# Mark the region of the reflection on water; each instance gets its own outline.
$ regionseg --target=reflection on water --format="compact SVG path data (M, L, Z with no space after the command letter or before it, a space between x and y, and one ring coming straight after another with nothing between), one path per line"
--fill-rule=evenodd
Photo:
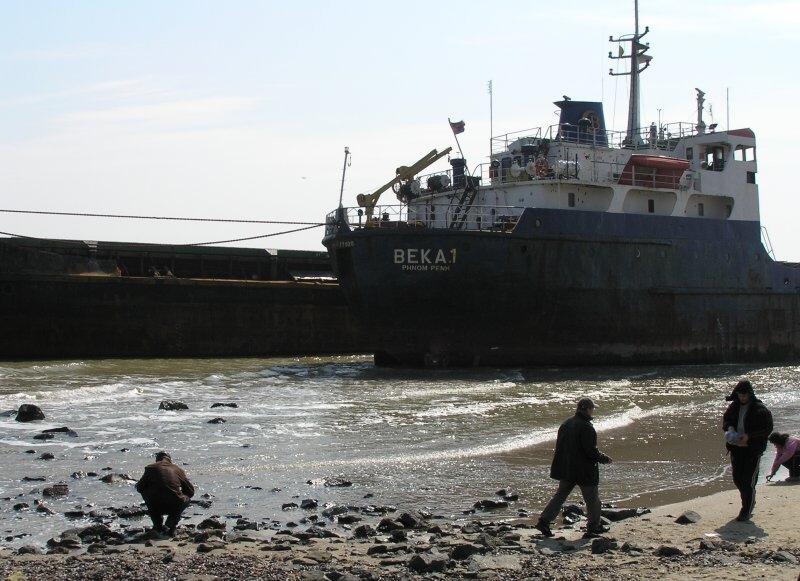
M440 514L455 515L503 486L521 491L521 506L536 510L553 490L547 474L557 425L571 414L577 398L588 395L599 403L596 422L602 448L616 460L603 469L603 495L606 500L630 499L633 504L665 501L704 485L708 491L728 485L719 423L725 397L739 376L750 376L782 431L800 429L800 392L796 387L800 367L695 366L644 368L476 370L391 370L375 368L366 357L344 357L328 359L266 360L113 360L0 365L0 413L30 401L42 407L48 419L35 425L16 423L12 417L0 417L0 498L0 522L5 533L30 532L39 540L71 525L63 517L12 511L12 504L41 497L23 476L69 481L71 495L51 505L62 512L77 505L116 506L140 502L131 486L109 486L93 478L74 480L68 476L76 470L102 472L105 467L137 477L156 449L167 449L185 467L200 491L215 495L214 513L243 512L252 518L284 518L279 506L295 494L330 502L364 503L363 495L372 491L378 503L429 508ZM76 439L62 435L44 443L31 438L41 429L66 425L79 433ZM306 484L326 476L343 476L355 483L351 489L332 489ZM160 400L177 399L189 404L189 411L158 411ZM237 408L210 408L214 402L236 402ZM53 452L57 459L47 462L36 458L43 451ZM208 424L215 416L225 418L225 424Z

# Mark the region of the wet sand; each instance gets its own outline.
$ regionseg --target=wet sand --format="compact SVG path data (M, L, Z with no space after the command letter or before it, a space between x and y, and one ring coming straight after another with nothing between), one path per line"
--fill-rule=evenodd
M10 551L1 552L0 577L4 579L33 579L70 580L117 578L150 580L275 579L300 580L409 579L425 575L443 579L479 578L484 579L755 579L796 580L800 571L800 486L780 483L760 487L756 514L752 522L742 523L731 521L738 509L738 494L731 490L659 507L648 514L614 523L610 532L600 540L582 540L580 526L555 526L556 538L544 539L532 526L536 517L492 522L490 513L478 513L473 520L461 523L422 514L415 522L398 516L400 511L389 516L392 521L407 520L407 526L394 533L384 531L362 538L354 538L353 531L340 531L327 538L306 538L293 531L265 534L261 531L199 530L184 526L174 540L146 540L146 536L122 544L97 543L72 550L60 549L67 554L15 555ZM701 517L695 524L678 524L674 520L687 510L695 511ZM357 522L376 524L378 517Z

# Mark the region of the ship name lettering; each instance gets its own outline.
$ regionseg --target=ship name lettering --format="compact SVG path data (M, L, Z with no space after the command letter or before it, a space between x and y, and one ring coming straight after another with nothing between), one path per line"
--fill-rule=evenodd
M408 265L429 265L433 266L440 265L449 265L456 263L456 249L449 249L449 251L441 249L436 250L432 249L406 248L394 248L393 260L395 264Z

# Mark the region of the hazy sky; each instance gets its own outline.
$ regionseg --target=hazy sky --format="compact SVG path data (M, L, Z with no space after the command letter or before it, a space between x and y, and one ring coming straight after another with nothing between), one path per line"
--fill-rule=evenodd
M355 205L355 196L392 178L396 166L411 163L431 149L454 145L447 117L467 122L461 144L471 167L488 154L489 126L487 80L494 80L494 134L556 123L553 102L566 94L577 100L604 100L607 123L623 130L626 124L627 84L609 77L608 37L633 31L632 0L463 2L379 2L157 1L2 1L0 11L0 208L319 221L337 204L344 145L354 153L345 189L345 204ZM650 26L652 65L642 77L642 120L676 121L694 121L694 86L705 90L716 122L725 127L725 89L730 88L731 127L752 127L757 134L762 221L768 228L778 258L800 260L800 228L796 227L797 191L791 172L798 165L797 146L790 146L800 85L794 63L800 46L800 1L641 0L641 24ZM268 233L281 227L159 223L78 218L25 217L0 213L0 230L44 237L161 242L196 242ZM244 244L252 246L320 249L321 229Z

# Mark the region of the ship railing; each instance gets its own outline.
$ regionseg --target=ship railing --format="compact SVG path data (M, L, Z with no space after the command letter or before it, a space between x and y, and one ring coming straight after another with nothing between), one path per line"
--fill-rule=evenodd
M507 153L514 154L524 145L538 146L546 142L557 142L576 143L586 146L636 150L643 149L655 149L669 152L675 149L680 140L697 134L696 127L690 122L676 122L663 125L659 128L652 126L638 128L634 132L634 139L629 138L627 131L608 129L585 129L575 125L559 124L516 131L492 137L491 142L491 155ZM511 146L515 151L508 151Z
M476 206L460 207L456 201L452 200L448 203L436 203L404 205L390 205L376 206L372 218L367 217L363 208L349 207L341 210L350 228L354 230L367 229L431 228L442 229L460 228L466 230L511 232L525 209L521 206ZM338 211L333 211L328 216L329 233L333 233Z

